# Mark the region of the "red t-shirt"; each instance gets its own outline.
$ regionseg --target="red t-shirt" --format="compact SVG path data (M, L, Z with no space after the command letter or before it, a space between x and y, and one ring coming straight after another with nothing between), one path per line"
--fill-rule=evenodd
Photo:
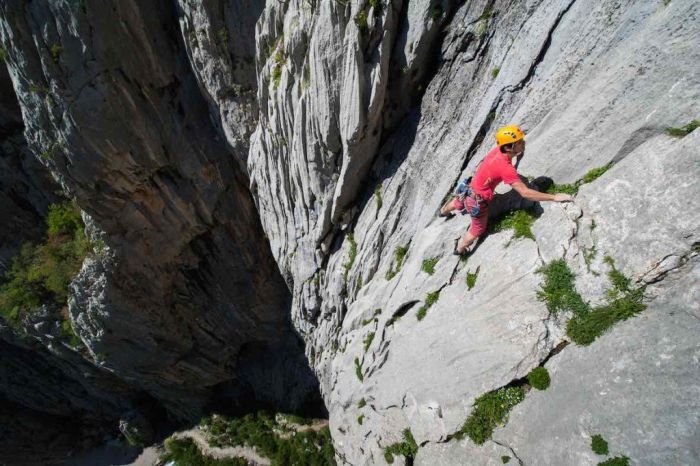
M496 147L489 152L477 168L476 172L472 180L471 186L475 193L488 202L493 198L494 190L500 182L511 184L520 180L516 170L512 165L509 156L501 152L499 147Z

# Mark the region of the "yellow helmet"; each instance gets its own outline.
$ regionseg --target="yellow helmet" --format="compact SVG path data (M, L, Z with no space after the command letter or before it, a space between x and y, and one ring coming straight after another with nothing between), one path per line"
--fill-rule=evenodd
M496 141L498 146L500 147L504 145L514 143L524 138L525 134L518 126L514 125L509 125L500 128L496 133Z

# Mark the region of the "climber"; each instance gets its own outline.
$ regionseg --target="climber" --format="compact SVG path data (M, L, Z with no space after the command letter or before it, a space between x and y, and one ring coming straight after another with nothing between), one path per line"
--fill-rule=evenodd
M551 194L543 193L528 187L520 178L515 167L523 157L525 148L524 133L518 126L511 125L500 128L496 133L496 140L497 146L487 154L477 167L474 176L461 182L457 190L458 196L444 204L440 210L439 217L448 217L454 215L453 211L468 212L471 217L471 224L469 229L456 244L454 255L467 255L473 251L472 245L486 230L488 218L488 207L494 195L494 189L502 181L508 184L525 199L533 201L544 201L567 202L572 201L572 196L564 193ZM512 163L512 158L517 159L514 167Z

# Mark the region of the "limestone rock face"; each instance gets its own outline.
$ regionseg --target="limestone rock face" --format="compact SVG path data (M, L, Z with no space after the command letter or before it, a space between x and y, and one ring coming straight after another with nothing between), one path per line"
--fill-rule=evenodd
M384 447L401 440L402 429L409 428L424 452L417 459L431 465L433 450L453 448L447 440L464 424L476 397L523 377L564 341L566 317L551 318L537 294L542 277L536 270L551 260L564 258L577 276L577 289L592 305L603 301L609 284L605 255L638 286L664 281L677 268L679 277L689 273L682 265L697 253L698 131L678 140L666 134L666 127L681 127L697 116L700 83L695 64L700 57L693 44L700 31L692 2L542 1L509 1L426 4L419 2L269 2L257 26L259 122L252 139L248 162L252 191L275 257L293 293L293 321L307 342L307 351L319 378L339 456L352 464L382 464ZM534 239L513 239L510 231L489 235L465 264L451 254L455 239L469 227L466 216L445 222L434 214L459 179L471 172L492 146L492 135L499 124L518 123L529 132L526 155L518 167L523 175L552 177L556 183L573 183L590 170L612 162L616 165L596 180L582 186L574 204L537 206L541 215L532 228ZM535 428L528 436L527 464L567 463L571 457L541 455ZM661 291L647 290L650 309L667 306ZM510 449L491 442L485 448L497 463ZM649 445L638 457L663 458L663 445ZM460 464L463 453L444 453L443 464ZM439 290L439 297L420 321L416 314ZM660 391L652 385L639 395L649 404ZM693 435L678 440L678 448L692 452ZM497 202L503 206L519 206L512 192ZM688 332L678 332L687 348L698 348ZM579 350L570 344L550 364ZM695 378L699 368L679 361ZM520 427L512 418L513 429L529 430L523 416ZM471 290L466 283L467 273L477 277ZM426 273L424 263L435 262L433 274ZM628 413L621 407L616 415L622 423ZM597 350L617 357L613 347ZM568 454L591 457L571 447Z

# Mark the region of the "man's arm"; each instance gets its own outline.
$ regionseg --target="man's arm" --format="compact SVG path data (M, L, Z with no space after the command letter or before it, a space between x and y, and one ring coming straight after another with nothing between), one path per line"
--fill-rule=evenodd
M525 199L533 201L548 201L567 202L573 199L570 195L562 193L553 194L542 193L527 187L522 181L517 181L511 184L512 188L518 192Z

